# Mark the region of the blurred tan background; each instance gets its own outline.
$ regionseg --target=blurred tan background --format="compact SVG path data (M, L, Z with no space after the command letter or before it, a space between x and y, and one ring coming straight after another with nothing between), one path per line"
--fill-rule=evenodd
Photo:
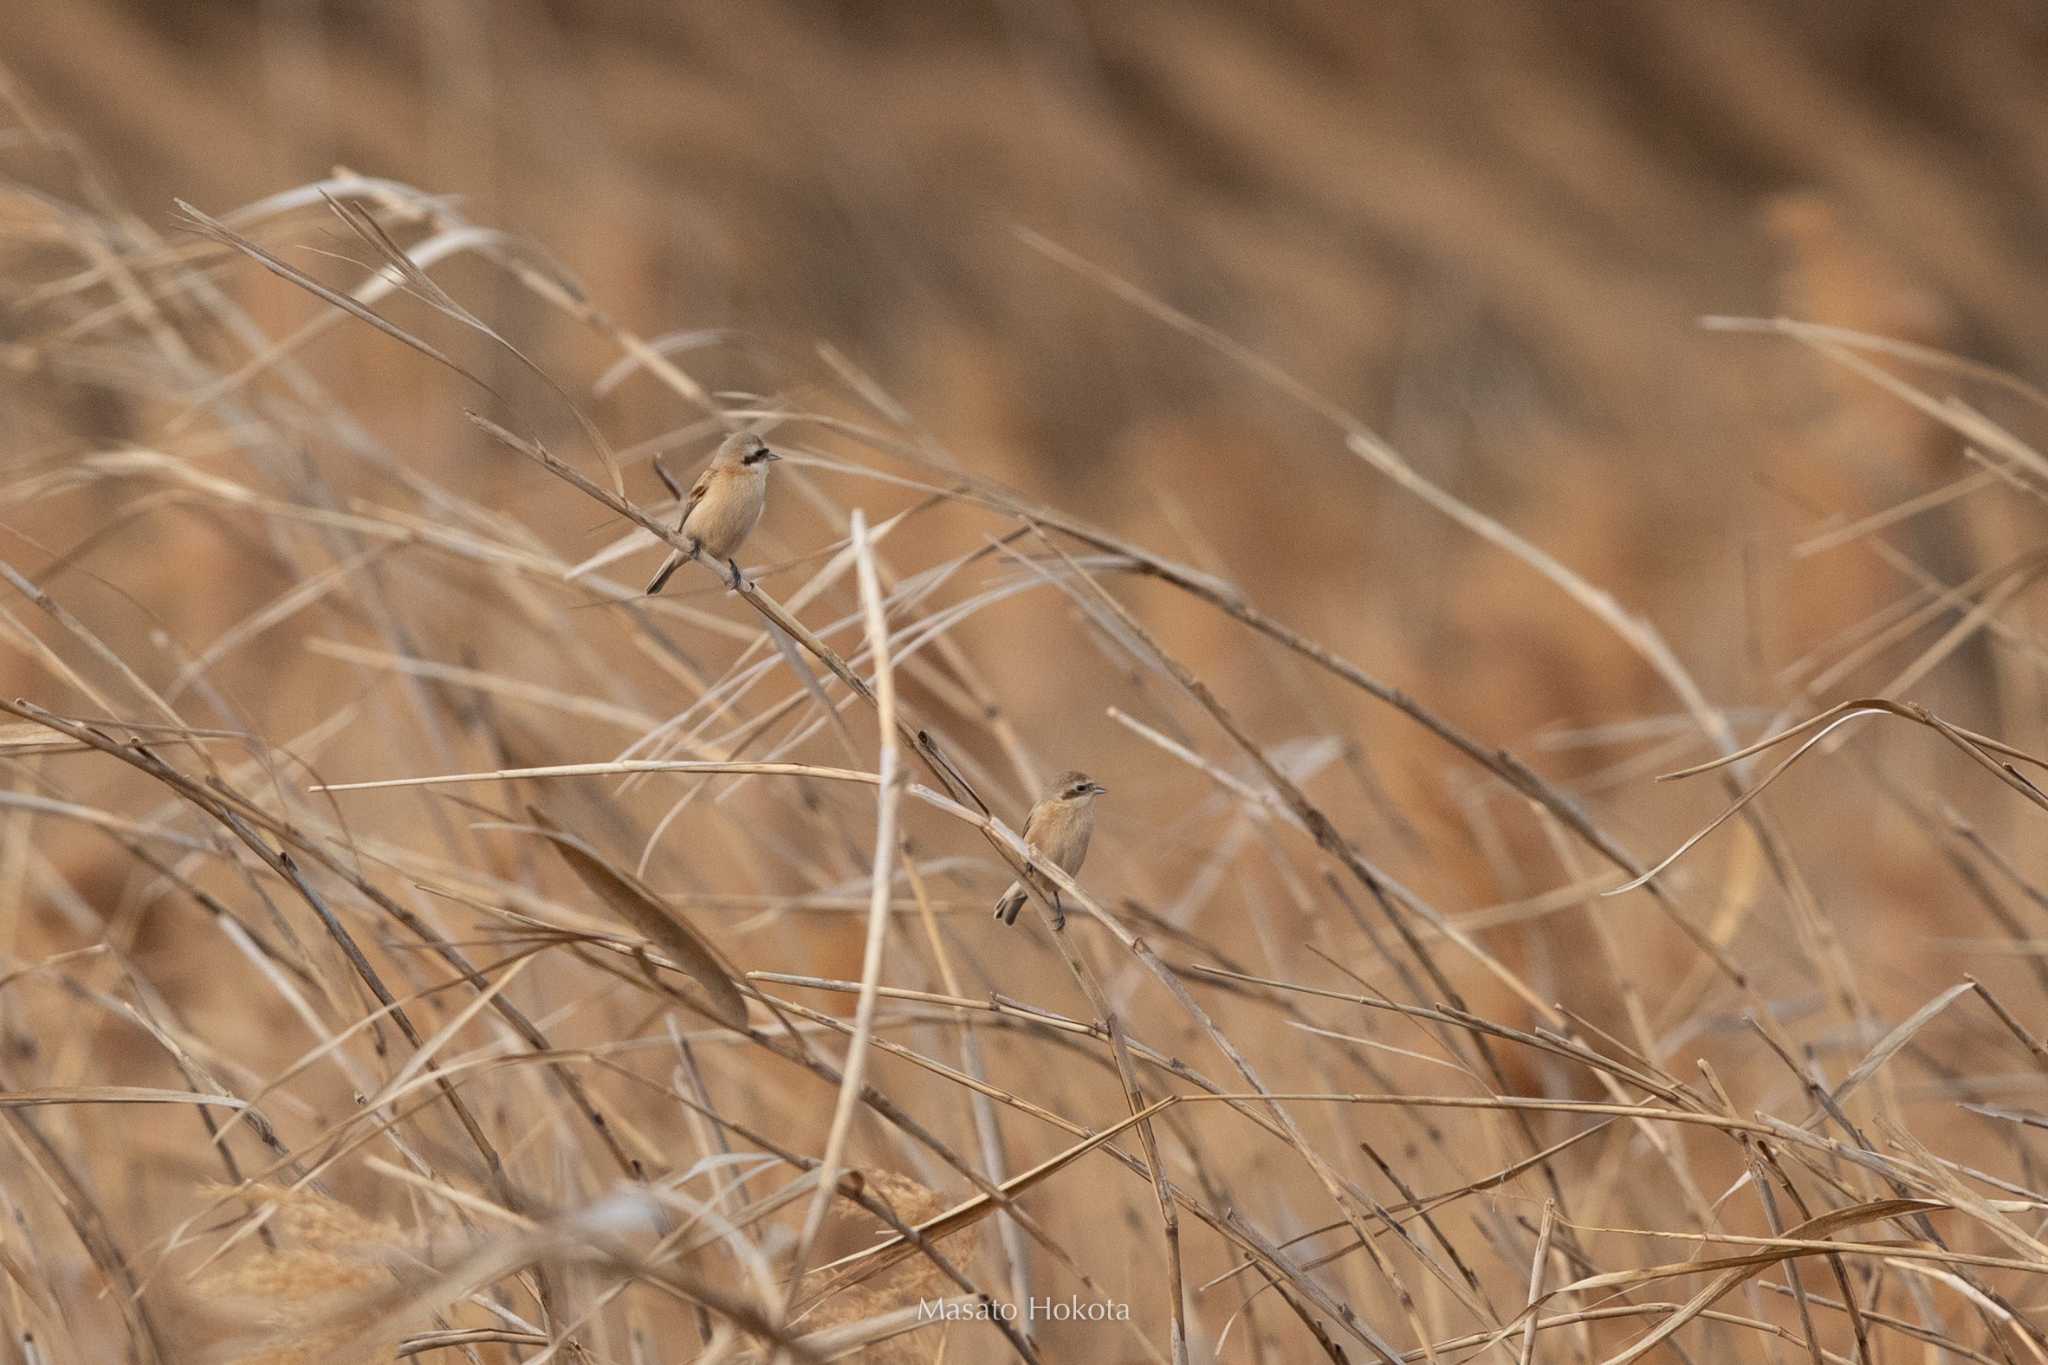
M32 5L11 21L14 77L105 166L115 192L145 224L169 232L174 195L217 214L346 167L458 198L467 217L538 242L619 322L645 336L711 332L680 360L707 384L780 392L824 373L813 348L835 346L973 467L1241 582L1252 600L1488 739L1522 750L1547 730L1669 715L1674 702L1620 642L1552 587L1387 485L1308 411L1019 242L1030 228L1222 330L1384 434L1422 473L1554 554L1660 629L1717 705L1770 711L1795 702L1780 674L1914 584L1857 547L1800 559L1792 548L1819 526L1879 510L1971 472L1955 440L1893 398L1782 340L1703 333L1702 314L1783 314L1948 348L2026 376L2048 345L2048 271L2032 214L2042 195L2042 29L2024 5L1984 1L1941 16L1915 4L981 5L966 6L321 4ZM344 333L314 352L323 382L387 438L467 485L509 477L528 517L555 496L479 442L437 374L381 339ZM1079 727L1065 752L1115 750L1119 733L1089 704L1103 679L1040 670L1013 619L978 623L1025 733ZM1894 538L1928 572L1954 583L2012 555L2029 509L1994 490L1903 525ZM448 278L503 331L586 385L608 359L500 274L455 262ZM1413 810L1468 776L1398 717L1339 695L1345 722ZM1997 690L1985 651L1966 651L1929 684L1967 723L2037 727L2025 677ZM1235 703L1299 725L1299 702L1220 637L1186 642ZM675 427L686 414L642 381L596 407L621 446ZM62 409L60 421L132 435L138 420L104 390ZM306 315L247 269L232 277L274 326ZM287 244L304 264L351 245L311 218ZM1925 636L1834 687L1828 702L1885 679ZM1571 749L1544 758L1552 773L1598 768L1614 751ZM178 608L236 620L250 604L196 593ZM8 418L33 440L44 435L32 404ZM779 553L808 548L771 516Z
M2033 381L2048 345L2048 20L2027 3L1454 3L486 4L476 0L143 4L68 1L15 7L0 60L26 102L90 156L102 186L26 137L0 143L9 179L61 203L113 202L174 242L173 197L218 215L345 167L457 199L464 216L538 243L602 311L645 338L691 334L674 359L709 388L803 400L837 383L821 342L869 376L963 464L1239 584L1250 602L1577 792L1638 855L1659 855L1721 808L1718 786L1651 787L1651 775L1708 756L1666 687L1582 605L1367 468L1314 411L1026 244L1027 228L1203 321L1378 431L1428 478L1548 552L1654 626L1741 736L1887 685L1958 611L1802 692L1855 644L1845 633L1932 582L1959 586L2028 552L2040 504L1995 480L1849 546L1802 555L1809 536L1978 475L1957 434L1784 338L1702 330L1702 315L1785 315L1945 349ZM1950 803L2023 869L2040 873L2023 805L1926 733L1879 729L1788 779L1771 806L1874 999L1895 1017L1970 970L2028 992L2027 964L1943 944L1999 932L1922 816ZM1335 734L1355 747L1314 786L1359 844L1449 912L1474 912L1571 882L1527 808L1405 719L1274 655L1178 595L1140 584L1127 599L1268 744ZM1106 779L1104 895L1170 906L1212 843L1207 783L1104 715L1108 703L1227 755L1197 714L1044 591L957 629L1043 772L1078 762ZM145 640L152 625L196 649L285 589L275 545L219 516L174 516L99 538L93 503L10 513L8 559L30 567L65 557L63 600L114 640ZM620 529L475 434L460 413L477 395L363 327L322 337L303 356L339 405L431 477L517 519L573 563ZM165 435L178 395L94 369L87 349L12 366L0 436L16 469ZM688 427L695 414L643 377L593 392L615 354L494 270L459 260L440 277L566 383L621 449ZM330 602L212 670L239 718L281 743L379 682L304 648L306 635L374 641L361 616ZM1950 655L1908 694L2030 750L2048 745L2026 595L2000 611L2009 631ZM461 574L432 590L396 571L402 625L435 659L551 675L550 643L492 618ZM1582 932L1560 918L1487 938L1543 991L1611 1024L1621 1009ZM1760 891L1735 948L1798 1017L1814 987L1775 889ZM64 272L23 233L11 258L5 338L23 358L77 319L36 294ZM172 998L227 1028L242 1007L203 988L211 967L146 915L131 928ZM858 932L805 922L747 964L854 975ZM904 571L968 551L997 526L950 511L910 522L889 546ZM1283 896L1284 879L1252 860L1186 927L1240 947L1249 900ZM329 777L375 777L433 768L414 735L386 731L323 758ZM776 501L748 559L794 559L838 532L794 492ZM2030 440L2044 416L1995 382L1892 364L1939 397L1956 392ZM246 264L215 260L217 280L279 336L317 311ZM967 918L963 953L987 978L1065 986L1044 947L989 943ZM1692 979L1692 952L1644 909L1620 929L1648 983ZM305 269L358 246L316 212L258 234ZM542 762L611 756L621 735L546 722ZM659 883L709 893L721 874L672 838L649 867ZM79 842L72 892L115 904L130 874ZM820 471L816 486L881 518L915 497ZM309 423L302 458L341 492L377 496ZM621 701L671 711L644 659L607 678ZM1698 918L1714 913L1730 835L1696 853ZM417 797L351 805L368 828L407 829ZM60 948L81 917L59 905L15 940ZM495 388L532 384L510 359L471 348ZM1822 1029L1812 1045L1853 1061L1859 1040ZM745 610L699 586L693 604L739 622ZM636 498L660 497L642 457L628 472ZM702 457L703 430L674 443L679 469ZM6 686L35 695L48 676L23 664ZM590 640L611 616L586 611L564 628ZM24 190L17 222L48 208Z

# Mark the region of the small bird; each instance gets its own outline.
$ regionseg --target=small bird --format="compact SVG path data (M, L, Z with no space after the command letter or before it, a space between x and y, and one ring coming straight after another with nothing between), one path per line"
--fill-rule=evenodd
M1108 791L1079 770L1063 772L1028 813L1022 833L1023 840L1069 875L1078 872L1087 854L1095 822L1094 799ZM995 917L1013 925L1028 896L1026 885L1023 881L1013 882L995 905ZM1032 886L1046 895L1053 905L1055 929L1064 927L1064 915L1058 890L1035 872L1026 872Z
M782 459L757 434L741 432L725 438L685 499L657 460L655 470L672 492L684 501L676 532L690 541L689 552L673 549L645 590L650 595L658 593L682 562L704 555L725 561L731 573L731 585L736 592L742 585L742 576L733 556L760 519L765 505L769 463Z

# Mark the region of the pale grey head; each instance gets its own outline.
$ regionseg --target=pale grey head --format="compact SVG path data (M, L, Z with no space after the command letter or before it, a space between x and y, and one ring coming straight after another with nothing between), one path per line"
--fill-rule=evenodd
M758 468L784 457L769 447L759 434L752 432L739 432L726 437L716 451L712 462L714 466Z
M1066 801L1092 800L1096 796L1107 794L1108 789L1090 778L1087 774L1078 770L1068 770L1056 777L1048 789L1046 799Z

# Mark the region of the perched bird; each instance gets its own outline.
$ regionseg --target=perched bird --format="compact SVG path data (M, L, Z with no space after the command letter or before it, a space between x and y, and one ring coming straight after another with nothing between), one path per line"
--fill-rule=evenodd
M1022 833L1023 840L1066 873L1073 874L1079 870L1087 854L1095 822L1094 801L1108 790L1079 771L1066 771L1055 780L1046 795L1030 809ZM1029 894L1024 881L1014 882L995 904L995 917L1013 925ZM1026 872L1031 884L1052 901L1056 929L1064 926L1064 916L1058 891L1035 872Z
M731 586L737 591L743 582L734 554L761 518L765 503L769 463L781 459L757 434L742 432L725 438L685 498L657 461L656 472L684 504L676 532L689 540L689 552L673 549L645 590L650 595L658 593L682 562L704 555L725 561L731 573Z

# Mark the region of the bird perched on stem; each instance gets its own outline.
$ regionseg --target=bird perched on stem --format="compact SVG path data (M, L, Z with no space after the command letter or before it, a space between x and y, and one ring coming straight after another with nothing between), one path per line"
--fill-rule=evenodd
M1063 772L1028 813L1022 833L1023 841L1068 874L1077 873L1086 857L1095 824L1094 802L1108 790L1078 770ZM995 905L995 917L1013 925L1029 894L1024 881L1013 882ZM1030 884L1049 900L1053 908L1055 929L1064 927L1064 915L1058 890L1034 871L1026 871Z
M731 585L736 592L742 585L742 576L733 556L760 519L765 505L769 463L782 459L757 434L744 432L727 436L685 498L657 459L654 467L667 488L684 503L676 532L690 543L688 551L673 549L645 590L650 595L658 593L682 562L702 556L724 561L731 572Z

